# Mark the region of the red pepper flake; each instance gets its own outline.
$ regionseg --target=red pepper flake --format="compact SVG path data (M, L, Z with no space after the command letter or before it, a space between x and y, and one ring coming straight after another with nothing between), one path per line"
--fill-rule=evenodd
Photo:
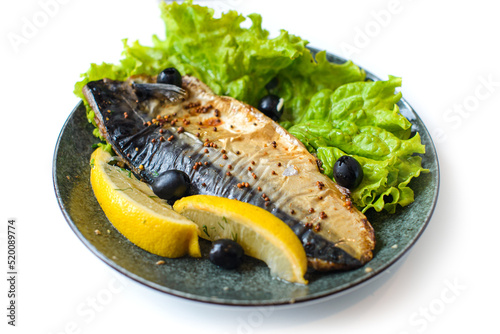
M183 107L186 109L195 108L200 106L200 103L198 102L191 102L185 106Z
M320 218L322 219L326 219L328 217L324 211L323 210L320 214Z
M311 208L307 211L310 213L314 213L315 212L314 208Z
M350 199L347 199L345 203L343 205L350 210L352 207L352 203Z

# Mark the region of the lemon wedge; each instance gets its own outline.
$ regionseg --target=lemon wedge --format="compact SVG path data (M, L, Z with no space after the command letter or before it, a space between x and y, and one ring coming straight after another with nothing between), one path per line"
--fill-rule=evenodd
M195 195L182 198L173 204L174 210L195 222L200 228L201 237L212 241L220 239L232 239L237 242L243 247L245 254L264 261L270 269L272 275L288 281L296 283L307 284L304 275L307 269L307 260L304 248L298 238L284 222L265 210L256 206L236 200L208 195Z
M91 156L91 184L96 198L107 217L116 229L129 240L139 247L151 253L170 258L176 258L187 254L194 257L201 257L198 238L198 225L174 211L171 206L156 196L146 183L139 181L130 171L108 164L111 159L111 154L98 147Z

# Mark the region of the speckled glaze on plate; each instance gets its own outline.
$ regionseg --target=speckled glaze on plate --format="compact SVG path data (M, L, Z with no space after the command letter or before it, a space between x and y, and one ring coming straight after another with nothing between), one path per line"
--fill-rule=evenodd
M403 99L399 102L400 111L413 123L412 131L418 131L426 148L422 163L430 172L412 180L410 185L415 192L415 202L404 208L399 207L395 214L378 213L371 209L366 215L376 231L376 246L373 259L364 267L352 271L324 274L308 273L306 277L310 283L306 286L292 284L272 278L265 263L248 257L239 269L232 271L223 270L208 262L210 243L200 239L202 258L166 259L147 252L135 246L124 237L111 225L95 199L89 180L90 174L89 162L93 144L99 142L92 134L93 126L87 122L84 105L80 102L70 115L62 129L55 150L53 165L53 178L56 195L62 211L69 225L81 241L98 257L117 271L145 285L172 295L208 303L249 306L286 304L303 302L338 294L354 288L380 274L404 255L422 234L430 219L437 200L439 185L439 167L435 148L428 132L421 120L408 103ZM344 59L328 53L328 60L337 63L344 63ZM367 71L367 79L379 79ZM166 264L160 266L155 264L159 260L164 260ZM95 230L101 231L101 235L96 235Z

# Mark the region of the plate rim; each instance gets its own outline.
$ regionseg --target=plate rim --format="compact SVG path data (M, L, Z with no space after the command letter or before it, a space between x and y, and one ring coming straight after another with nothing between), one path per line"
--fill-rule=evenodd
M380 274L384 272L404 257L416 243L418 241L429 224L432 217L438 201L440 186L440 169L439 160L436 148L431 136L425 124L417 113L403 96L398 104L404 105L414 116L422 126L418 132L425 132L433 152L436 166L435 173L436 182L434 195L432 199L432 204L418 232L399 254L391 260L385 263L368 275L361 277L342 288L337 290L328 290L313 296L307 296L285 301L262 301L250 303L245 303L232 299L222 299L211 297L200 296L192 293L179 291L150 281L118 265L102 253L86 238L82 234L67 211L63 203L57 178L57 157L61 143L62 138L66 128L76 112L84 106L82 100L79 101L65 121L61 129L57 139L54 151L52 163L52 173L53 185L58 204L65 219L71 229L87 248L102 261L118 272L131 279L146 286L167 294L189 300L214 305L248 307L263 306L302 305L322 299L338 297L356 289L378 278ZM333 58L335 63L343 63L347 61L345 58L324 50L329 58ZM366 77L376 81L381 79L361 66L357 66L366 73ZM321 50L308 45L308 49L314 55Z

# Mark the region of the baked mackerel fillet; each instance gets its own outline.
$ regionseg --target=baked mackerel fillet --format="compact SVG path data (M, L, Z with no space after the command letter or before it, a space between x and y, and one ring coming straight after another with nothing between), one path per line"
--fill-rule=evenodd
M306 252L309 267L320 271L343 270L359 267L372 259L375 240L373 228L364 216L351 203L348 191L320 172L317 159L307 151L301 142L276 123L255 108L232 98L215 95L205 84L190 76L184 76L182 85L188 95L180 102L173 104L165 97L140 88L140 83L155 83L155 77L139 76L121 82L105 79L88 83L82 91L95 113L95 120L102 135L134 173L149 184L164 171L174 169L183 171L189 175L191 182L190 194L204 194L232 198L255 205L267 210L288 224L302 242Z

